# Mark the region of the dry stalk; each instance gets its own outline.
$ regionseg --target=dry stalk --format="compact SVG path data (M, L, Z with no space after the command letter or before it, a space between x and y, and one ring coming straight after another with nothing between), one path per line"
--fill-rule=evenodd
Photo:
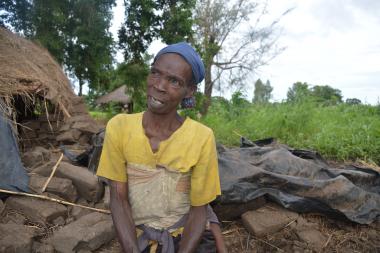
M333 234L330 234L326 242L322 248L323 249L327 247L331 239Z
M55 173L57 168L58 168L58 166L62 160L63 158L63 153L61 153L61 155L56 164L55 164L49 177L43 186L41 190L41 193L43 193L46 189L48 185Z
M59 106L67 118L71 118L71 115L70 114L65 107L61 102L60 100L59 103L58 101Z
M82 208L107 214L108 214L112 213L108 210L104 209L94 208L66 201L53 198L43 195L32 194L21 192L17 192L1 189L0 188L0 192L14 195L27 196L50 201L55 202L66 205L75 206Z
M227 230L222 232L222 235L226 235L237 231L240 229L236 228L234 229Z
M53 132L53 128L50 122L49 117L49 113L47 107L46 99L44 97L44 104L45 108L46 116L48 123L48 124L50 128L51 132Z
M285 251L272 244L266 241L261 239L254 236L252 236L254 239L264 243L276 249L281 252L283 252Z
M250 234L249 232L247 238L246 251L248 252L249 245L250 239Z

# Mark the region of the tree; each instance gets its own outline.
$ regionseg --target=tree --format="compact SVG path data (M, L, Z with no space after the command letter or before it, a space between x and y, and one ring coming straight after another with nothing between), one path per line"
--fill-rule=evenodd
M346 104L353 105L358 105L362 104L361 100L356 98L347 98L346 100Z
M267 80L266 84L263 84L260 78L255 83L254 96L252 102L255 103L268 103L271 97L272 97L271 92L273 91L273 87L270 84L269 80Z
M67 58L65 62L69 70L73 72L78 80L79 86L79 90L78 95L82 95L82 87L87 80L90 89L98 90L105 89L108 84L109 80L105 80L106 74L104 74L112 68L112 63L113 41L112 36L108 30L112 17L111 9L114 4L114 0L77 0L72 3L71 12L71 18L68 20L70 29L68 33L69 37L67 44Z
M316 102L325 105L334 105L342 102L342 97L340 89L335 89L327 85L321 86L317 85L310 87L306 82L302 83L303 82L298 82L293 84L292 88L289 88L287 95L287 102L299 102L311 99Z
M179 1L167 0L132 0L128 1L124 1L125 5L125 18L124 25L118 30L119 44L119 48L123 50L125 62L142 62L143 56L151 43L155 39L161 39L166 43L173 43L189 39L192 35L192 15L191 11L195 4L195 0L183 0Z
M227 2L223 0L198 0L195 11L195 38L194 43L202 55L205 65L206 72L204 93L206 97L203 107L202 113L206 114L211 102L212 91L216 83L234 85L245 85L244 80L248 74L266 63L282 50L276 47L276 43L277 37L275 32L279 19L266 26L261 26L261 18L266 14L266 4L262 7L256 2L244 0L231 1Z
M310 97L311 96L311 92L309 89L309 84L308 84L305 82L295 82L292 87L288 89L287 96L287 101L290 102L298 102L303 101Z
M328 85L320 86L317 85L311 88L312 95L316 100L317 102L322 103L326 105L334 105L342 102L342 95L340 90L339 89L335 89Z
M143 104L142 100L144 96L146 88L146 78L148 74L148 64L151 59L146 53L148 47L154 39L160 39L166 43L172 43L187 40L192 37L192 13L191 11L195 4L195 0L182 0L178 1L168 0L132 0L128 1L124 1L125 5L125 16L124 25L119 29L118 34L119 40L118 47L123 50L125 62L118 67L117 75L119 75L119 80L124 80L116 85L128 84L129 92L135 102L141 105L134 108L141 109Z

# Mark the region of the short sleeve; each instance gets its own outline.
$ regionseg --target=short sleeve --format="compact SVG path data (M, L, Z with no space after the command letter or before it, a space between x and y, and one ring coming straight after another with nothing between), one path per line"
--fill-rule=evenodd
M195 166L192 171L191 178L191 186L190 197L192 206L199 206L207 204L214 200L217 196L221 194L220 181L219 176L217 154L215 140L214 136L212 131L210 131L206 141L202 147L199 160Z
M126 162L124 158L122 144L122 136L120 124L121 124L120 120L117 116L112 119L108 122L106 129L104 143L97 171L97 175L102 177L116 181L122 182L126 182L127 178L125 166L126 166Z

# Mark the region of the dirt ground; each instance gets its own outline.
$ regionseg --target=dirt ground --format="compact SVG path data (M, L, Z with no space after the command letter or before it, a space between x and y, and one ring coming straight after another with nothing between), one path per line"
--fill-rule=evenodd
M309 222L318 224L318 230L328 238L323 243L323 249L317 249L300 240L295 232L291 227L291 224L278 232L261 238L258 238L247 232L240 220L222 223L222 231L225 241L229 253L253 253L276 252L330 252L338 253L355 252L380 252L380 222L369 225L360 225L344 221L339 221L315 214L305 214L301 216ZM120 252L120 246L116 239L95 252L104 253L108 252L113 253Z

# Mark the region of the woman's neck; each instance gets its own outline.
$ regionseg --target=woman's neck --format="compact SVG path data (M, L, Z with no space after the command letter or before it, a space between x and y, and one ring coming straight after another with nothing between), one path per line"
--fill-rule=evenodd
M154 135L158 135L162 137L169 136L181 126L184 121L184 119L179 115L176 112L172 114L166 115L156 114L149 111L146 111L143 115L143 127L146 133L149 133L149 135L153 134Z

